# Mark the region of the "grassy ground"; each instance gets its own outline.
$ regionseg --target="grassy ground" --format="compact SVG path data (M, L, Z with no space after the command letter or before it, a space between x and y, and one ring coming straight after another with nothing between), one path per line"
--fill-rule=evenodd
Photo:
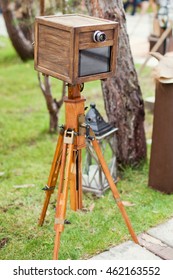
M0 185L1 189L0 204L0 259L52 259L54 240L54 220L56 197L57 191L53 194L44 226L39 228L37 223L43 203L44 193L41 189L46 184L57 139L57 135L48 135L48 125L49 121L44 99L38 86L36 73L33 69L33 61L23 64L17 57L9 43L4 38L0 37L1 46L0 51L0 131ZM103 198L98 199L90 194L84 195L83 204L86 209L76 213L70 210L68 204L67 219L72 223L67 225L61 239L60 259L84 259L131 238L129 234L109 189ZM173 196L162 194L147 187L148 175L148 162L138 169L126 169L118 185L122 200L130 202L133 206L125 207L137 234L169 218L173 213ZM86 84L84 95L87 99L87 106L92 101L96 101L103 115L105 114L103 107L99 82ZM53 80L54 94L57 98L61 91L61 82ZM60 125L63 121L63 107L60 114Z
M149 67L145 67L138 77L139 79L139 81L143 95L144 100L146 100L146 99L154 96L155 94L155 82L153 76L152 69ZM152 134L153 118L153 113L150 107L145 106L145 127L146 137L148 140L152 138ZM136 65L137 72L139 69L141 65Z

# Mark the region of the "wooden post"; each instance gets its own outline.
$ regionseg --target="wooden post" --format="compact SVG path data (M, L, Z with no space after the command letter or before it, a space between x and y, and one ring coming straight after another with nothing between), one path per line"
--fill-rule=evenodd
M74 144L74 152L71 171L70 180L70 187L71 195L70 193L71 204L71 208L75 211L82 208L82 168L81 149L85 147L86 147L85 136L86 135L78 135L75 137ZM64 99L65 105L66 129L73 129L76 134L80 133L79 132L79 117L80 115L84 115L84 106L85 98L81 97L80 88L81 88L79 84L75 85L68 85L68 99L66 96Z
M163 32L161 36L157 42L153 47L150 52L150 53L152 52L156 52L162 44L166 38L167 38L171 31L173 26L173 23L171 22L170 21L170 26ZM151 56L149 53L145 60L143 64L141 66L138 73L140 74L138 75L140 75L144 68L147 63L151 57Z

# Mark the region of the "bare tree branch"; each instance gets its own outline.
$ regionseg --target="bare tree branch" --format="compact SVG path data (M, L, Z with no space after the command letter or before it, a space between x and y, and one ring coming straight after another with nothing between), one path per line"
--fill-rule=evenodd
M14 3L8 0L0 0L0 2L4 18L7 30L12 43L15 49L21 58L21 59L25 61L25 60L33 58L33 47L32 42L25 37L25 35L20 27L20 25L16 23L15 19L14 10Z
M58 123L58 117L59 111L63 103L63 101L65 94L65 83L63 82L62 90L62 94L60 99L57 101L54 97L53 99L52 93L50 79L50 77L46 75L42 75L41 73L38 73L38 77L39 85L41 89L46 102L47 108L49 112L50 120L50 126L49 128L50 132L54 132L57 131Z

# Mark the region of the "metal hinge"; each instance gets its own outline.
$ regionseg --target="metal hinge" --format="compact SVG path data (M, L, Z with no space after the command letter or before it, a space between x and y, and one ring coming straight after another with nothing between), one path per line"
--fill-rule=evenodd
M55 189L55 186L50 187L46 185L43 189L42 187L42 190L47 191L51 191Z
M64 143L67 144L73 144L74 142L74 131L68 130L66 130L64 136Z

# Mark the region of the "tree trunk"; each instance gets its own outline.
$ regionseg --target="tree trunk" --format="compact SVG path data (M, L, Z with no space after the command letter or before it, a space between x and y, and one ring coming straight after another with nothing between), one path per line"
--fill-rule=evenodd
M49 128L50 133L53 133L57 131L58 123L58 117L60 109L63 103L63 101L65 94L65 84L63 81L62 94L62 95L59 101L53 98L52 93L50 81L50 77L46 75L43 75L43 79L41 79L41 73L38 73L38 78L40 87L45 98L46 103L49 114L50 119Z
M115 77L102 81L102 85L105 107L109 122L114 126L118 127L117 138L117 160L120 165L136 165L142 160L146 158L146 142L144 128L144 104L141 91L138 80L137 74L135 69L130 47L129 40L126 28L126 20L122 2L121 0L86 0L86 4L90 15L99 17L119 22L119 36L117 60L117 67Z
M19 55L23 61L33 58L33 49L32 42L27 39L22 31L19 24L16 22L14 14L14 3L8 0L0 0L0 2L4 18L8 33L12 43L16 51Z

